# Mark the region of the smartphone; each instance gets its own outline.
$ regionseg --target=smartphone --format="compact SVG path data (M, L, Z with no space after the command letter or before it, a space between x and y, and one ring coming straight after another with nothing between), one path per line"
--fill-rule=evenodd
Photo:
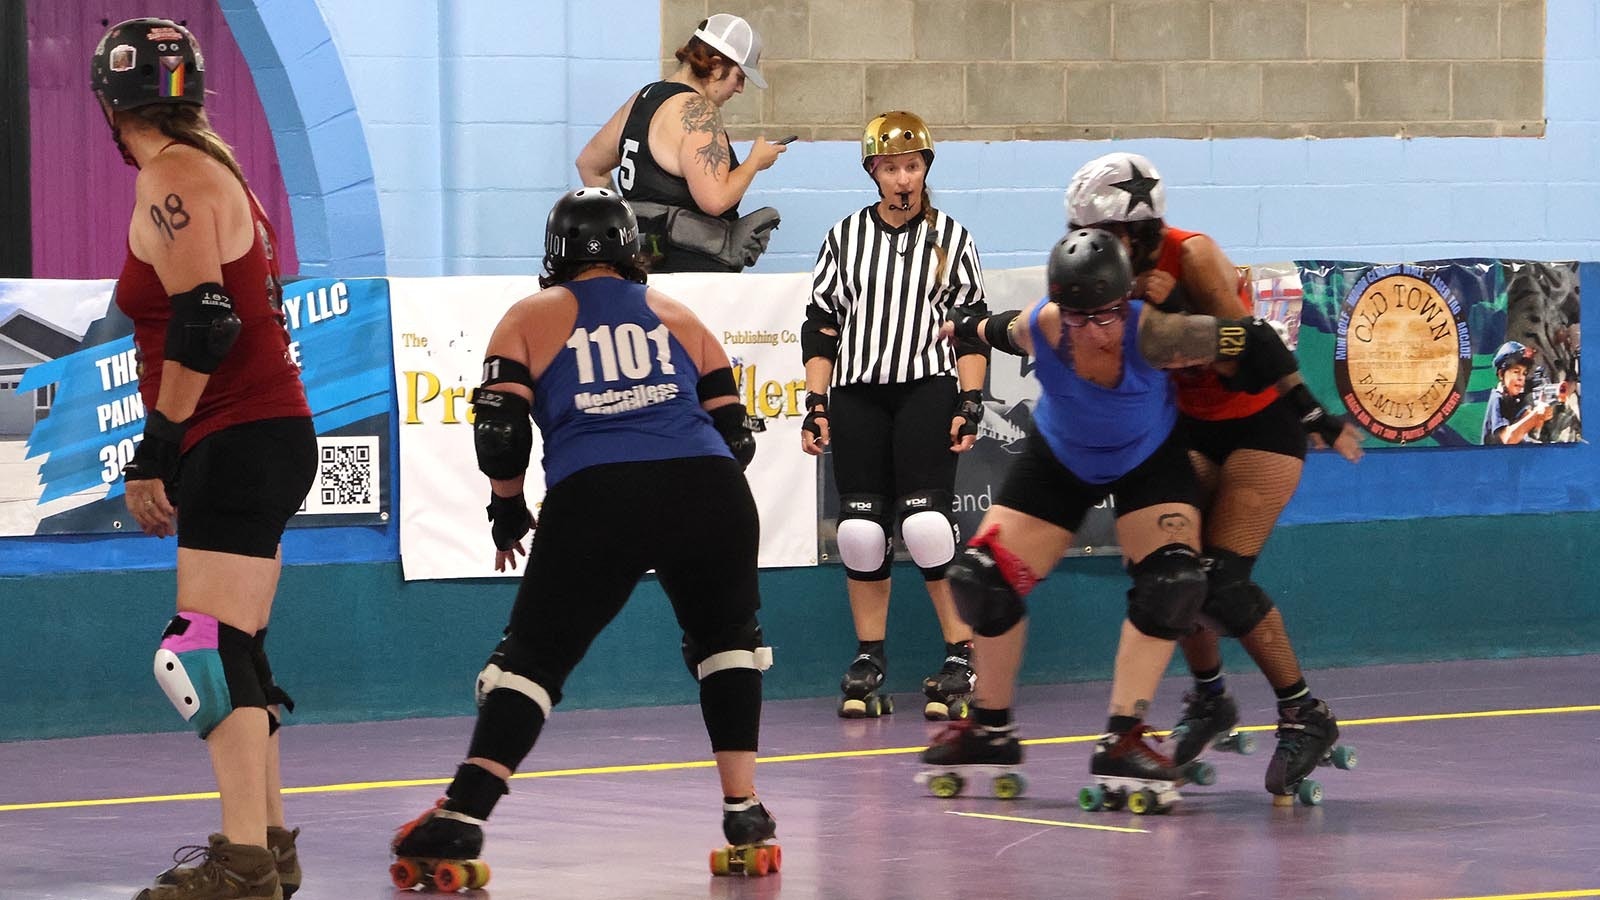
M789 135L772 142L776 145L786 145L797 139L798 135Z

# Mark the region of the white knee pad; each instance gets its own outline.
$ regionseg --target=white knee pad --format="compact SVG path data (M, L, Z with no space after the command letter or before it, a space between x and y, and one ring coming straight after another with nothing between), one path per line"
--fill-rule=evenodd
M920 567L926 569L947 565L954 558L956 545L955 527L951 519L941 512L926 510L910 514L903 521L901 527L903 540L914 562Z
M837 530L837 541L842 561L847 569L858 572L874 572L882 566L888 551L888 536L879 522L867 519L847 518L839 520Z

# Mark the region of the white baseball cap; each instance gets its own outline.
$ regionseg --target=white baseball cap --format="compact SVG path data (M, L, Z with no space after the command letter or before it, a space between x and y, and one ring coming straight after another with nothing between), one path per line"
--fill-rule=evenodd
M759 36L746 20L736 15L720 12L706 19L693 35L738 65L749 82L762 89L766 88L766 83L759 70L762 42Z

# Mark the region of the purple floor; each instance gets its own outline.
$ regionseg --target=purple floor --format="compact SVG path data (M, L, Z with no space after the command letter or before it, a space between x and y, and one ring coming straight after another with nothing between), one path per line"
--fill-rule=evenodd
M882 721L840 721L830 700L775 702L765 708L763 757L825 756L775 760L758 768L759 791L779 819L783 874L762 879L711 878L707 852L720 841L719 790L711 768L671 766L656 771L576 772L516 780L490 826L485 855L495 871L489 889L464 896L511 898L963 898L1321 898L1568 897L1600 888L1600 656L1345 669L1313 673L1310 682L1345 724L1343 741L1360 749L1357 771L1319 770L1327 797L1322 807L1274 808L1260 785L1273 740L1262 732L1256 756L1214 755L1219 784L1186 787L1179 810L1165 816L1081 812L1074 799L1087 771L1088 738L1103 726L1105 683L1025 689L1020 708L1025 739L1063 739L1028 746L1026 798L936 800L911 781L918 767L912 752L934 732L908 694L901 714ZM3 900L127 900L161 868L176 845L201 841L218 820L215 800L182 800L16 809L9 805L173 795L212 789L203 747L191 736L173 734L0 744L0 839L7 849L0 885ZM291 728L285 741L285 783L308 789L287 798L291 825L302 826L303 900L365 900L403 896L388 885L386 843L393 828L431 804L441 784L384 784L450 775L464 750L470 719ZM528 773L701 760L707 747L696 708L558 712L526 767ZM1258 675L1232 675L1246 725L1271 722L1271 695ZM1184 685L1166 682L1151 722L1170 725ZM1364 719L1472 713L1492 715L1393 722Z

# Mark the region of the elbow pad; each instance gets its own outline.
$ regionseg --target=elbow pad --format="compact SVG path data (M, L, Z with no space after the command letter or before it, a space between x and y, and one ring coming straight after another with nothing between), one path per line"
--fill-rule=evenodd
M838 359L839 334L825 334L823 328L838 329L838 324L828 318L815 307L810 307L801 331L801 343L803 363L817 357L825 358L832 362Z
M1020 311L1012 310L989 317L984 328L984 337L991 347L1011 355L1026 357L1027 353L1013 342L1010 329L1013 322L1021 315Z
M474 416L474 445L480 471L492 479L512 479L524 473L528 467L532 448L532 434L529 402L516 394L480 388L474 390L471 400Z
M980 354L987 355L988 351L988 346L974 334L964 334L962 329L958 328L955 337L955 352L957 357ZM959 309L963 319L971 321L988 317L989 313L986 303L979 301L952 310Z
M729 396L737 398L738 394L738 388L730 367L723 367L704 374L698 381L696 387L697 399L702 403L720 397Z
M1232 390L1254 393L1269 388L1285 376L1298 370L1298 362L1271 324L1260 318L1218 319L1218 341L1217 360L1222 361L1236 361L1238 365L1236 374L1222 377L1223 383Z
M234 310L234 301L219 283L204 283L190 290L170 297L171 311L164 346L164 357L197 372L210 375L218 368L238 338L242 325Z

